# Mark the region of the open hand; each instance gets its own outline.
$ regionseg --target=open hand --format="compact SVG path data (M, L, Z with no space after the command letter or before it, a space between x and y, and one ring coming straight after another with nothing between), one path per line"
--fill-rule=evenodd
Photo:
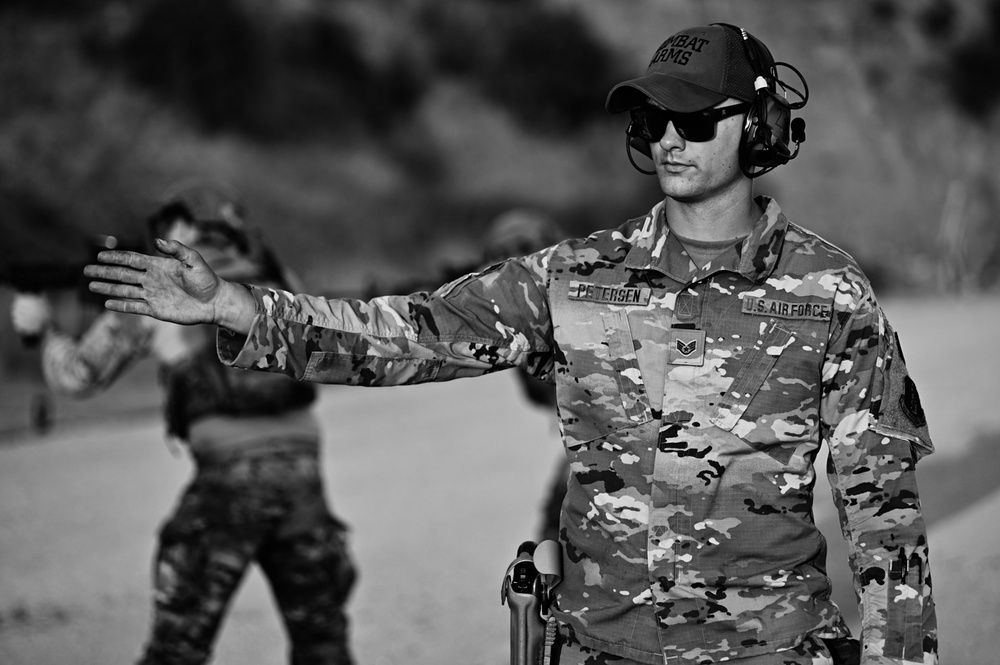
M156 247L166 257L159 257L128 251L103 251L96 256L101 265L87 265L83 274L95 280L88 285L91 291L112 297L104 303L107 309L120 312L146 315L162 320L181 324L216 323L217 301L225 283L208 265L199 253L179 242L156 239Z

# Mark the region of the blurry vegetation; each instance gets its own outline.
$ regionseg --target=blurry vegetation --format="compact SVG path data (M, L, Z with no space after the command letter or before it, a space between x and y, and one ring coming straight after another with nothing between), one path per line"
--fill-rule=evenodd
M603 102L607 89L626 76L611 50L594 35L579 13L566 9L555 9L522 0L514 11L507 2L483 0L476 2L450 3L433 2L425 4L420 16L436 67L444 74L460 77L481 89L486 96L510 111L519 122L532 129L553 133L568 133L604 116Z
M879 37L880 41L894 44L895 51L867 49L878 56L869 63L869 79L877 88L889 85L890 79L901 74L907 78L913 63L921 63L915 72L925 79L924 83L941 85L946 98L968 117L980 121L988 121L1000 102L1000 0L987 0L981 3L960 3L955 0L931 0L917 3L898 0L873 0L859 16L859 31L865 39ZM914 82L910 81L902 85L904 91L912 86Z
M388 64L372 63L365 59L350 28L331 13L317 10L289 15L271 7L255 8L240 0L214 0L209 3L184 0L152 0L128 10L127 27L117 35L102 34L89 40L89 51L104 65L120 68L136 84L155 93L162 101L185 108L207 132L233 131L258 140L314 140L322 136L345 135L360 128L383 128L412 111L425 86L407 58L396 54Z
M976 290L1000 285L1000 148L996 139L1000 106L1000 0L969 2L954 0L925 0L921 2L881 0L859 4L854 27L855 46L865 66L869 85L880 112L894 120L884 126L895 132L914 183L935 183L941 200L937 233L929 250L935 285L946 290Z
M455 4L426 0L298 0L290 3L267 0L0 0L0 205L8 242L0 253L0 264L27 257L42 260L74 251L91 233L110 233L133 242L150 205L175 179L200 175L234 180L253 199L252 219L270 223L266 235L312 284L325 284L340 275L363 271L403 272L440 259L435 246L446 232L470 248L495 214L512 205L538 202L539 193L499 193L505 186L489 184L482 193L455 192L448 178L467 172L446 163L458 153L496 170L497 146L527 145L528 134L559 155L594 145L592 122L604 120L603 95L616 76L616 53L600 40L575 10L539 0L470 0ZM591 230L598 210L612 209L619 219L630 189L595 206L572 202L570 230ZM454 135L460 130L516 132L515 142L488 134L474 147ZM322 260L316 250L331 238L336 262Z
M132 234L156 196L179 177L201 176L227 178L250 196L253 220L262 222L266 236L312 285L366 279L369 273L403 277L474 248L493 216L516 204L542 208L574 235L641 214L660 193L654 180L632 172L623 154L623 117L605 114L603 100L613 83L640 73L667 29L719 20L744 25L805 73L816 96L804 111L810 137L793 168L780 169L757 187L772 192L793 218L844 246L885 286L958 291L996 287L1000 281L1000 70L1000 0L715 1L497 0L0 0L0 220L7 235L0 262L15 252L49 254L55 239L75 247L90 233Z
M987 121L1000 103L1000 0L991 0L986 7L985 19L977 31L955 44L948 55L944 75L954 99L958 105L967 115L981 121ZM937 5L950 5L944 0L938 0Z
M603 91L617 79L612 52L593 35L578 13L522 0L516 12L508 4L489 0L422 4L415 25L425 33L419 41L431 52L428 58L408 42L397 43L381 63L367 59L355 29L336 13L336 6L318 3L305 11L283 11L279 5L233 0L214 0L210 3L185 0L150 0L130 5L107 3L105 13L115 13L116 29L92 31L86 42L87 50L101 66L118 68L134 83L155 94L161 101L184 108L206 132L235 131L255 140L313 140L325 136L344 137L359 129L382 133L410 115L436 74L460 76L527 126L551 132L572 133L602 114Z

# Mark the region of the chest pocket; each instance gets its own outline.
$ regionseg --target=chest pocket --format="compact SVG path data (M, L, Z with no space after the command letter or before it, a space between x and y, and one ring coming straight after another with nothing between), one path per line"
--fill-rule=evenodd
M718 414L710 421L715 425L725 430L732 430L747 410L751 401L760 388L792 337L791 333L777 324L773 323L746 354L742 367L729 388L721 398L718 407Z
M565 365L556 368L557 395L561 428L568 447L579 446L605 437L619 430L643 424L652 419L649 401L639 368L626 310L604 310L594 307L596 311L556 329L556 339Z
M786 464L800 442L812 437L817 426L821 370L824 345L812 338L818 336L810 330L791 329L772 320L758 337L753 346L744 353L740 366L730 386L720 397L711 424L738 436L750 445Z

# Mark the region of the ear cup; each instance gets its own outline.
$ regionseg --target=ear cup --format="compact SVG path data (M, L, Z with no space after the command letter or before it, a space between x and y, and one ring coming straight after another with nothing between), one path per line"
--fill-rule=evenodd
M740 161L745 171L754 168L770 169L788 162L791 157L789 146L789 127L791 112L790 106L785 100L765 88L758 92L752 108L747 117L740 154Z

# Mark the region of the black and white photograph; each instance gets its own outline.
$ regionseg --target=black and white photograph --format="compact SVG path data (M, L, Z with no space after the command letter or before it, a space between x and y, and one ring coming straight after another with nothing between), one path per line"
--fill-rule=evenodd
M0 665L982 665L996 662L1000 590L1000 0L0 0Z

